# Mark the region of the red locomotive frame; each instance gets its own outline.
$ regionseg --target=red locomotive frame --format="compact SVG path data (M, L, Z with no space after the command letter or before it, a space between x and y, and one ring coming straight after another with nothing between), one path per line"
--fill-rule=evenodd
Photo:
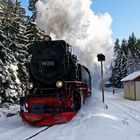
M26 122L30 124L38 126L51 125L56 124L65 123L71 120L77 113L81 106L84 102L87 97L91 95L91 90L88 86L88 85L80 81L65 81L65 87L59 91L62 93L64 91L66 96L62 98L62 97L57 96L43 97L31 97L26 99L26 94L24 99L25 100L21 102L21 107L20 116L24 122ZM49 108L51 113L47 113L43 114L39 113L40 114L33 113L31 112L32 106L35 104L39 104L43 105L47 104L48 108ZM40 88L39 90L47 92L48 89L49 91L49 88ZM75 102L77 106L78 104L78 108L74 110ZM54 112L53 110L56 106L57 104L57 108ZM62 110L65 108L65 111ZM26 112L25 109L22 108L26 108ZM28 107L25 107L26 106Z

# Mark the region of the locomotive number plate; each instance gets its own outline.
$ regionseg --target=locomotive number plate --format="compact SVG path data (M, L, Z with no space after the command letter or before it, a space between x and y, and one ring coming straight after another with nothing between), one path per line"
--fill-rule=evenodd
M40 65L45 66L55 66L55 65L54 61L44 61L40 63L42 64Z

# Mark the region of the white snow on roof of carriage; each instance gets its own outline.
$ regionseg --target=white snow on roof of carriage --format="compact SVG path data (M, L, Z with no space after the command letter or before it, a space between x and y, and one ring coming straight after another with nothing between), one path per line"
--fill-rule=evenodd
M122 82L126 81L130 81L133 80L139 76L140 76L140 71L135 71L137 72L134 72L131 74L127 76L121 80Z

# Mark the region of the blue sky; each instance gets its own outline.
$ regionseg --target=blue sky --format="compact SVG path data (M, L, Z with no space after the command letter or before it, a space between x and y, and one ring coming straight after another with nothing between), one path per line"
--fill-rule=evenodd
M28 9L29 0L20 0L22 5L26 10L28 15L30 15L30 13L31 13Z
M123 38L127 39L129 35L133 32L134 32L137 37L140 38L140 0L93 0L93 3L92 8L96 15L101 13L108 12L112 17L112 21L113 39L119 38L121 41Z
M112 22L113 39L114 41L117 37L118 38L121 40L124 38L127 39L129 35L133 32L134 32L137 37L140 38L140 0L93 0L92 8L95 14L101 14L107 12L111 15L113 21ZM27 11L28 1L29 0L22 0L22 3L23 5L26 9Z

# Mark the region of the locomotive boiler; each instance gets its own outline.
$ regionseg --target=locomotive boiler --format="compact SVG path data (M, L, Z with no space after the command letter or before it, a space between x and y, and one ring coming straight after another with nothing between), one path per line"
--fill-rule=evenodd
M91 95L91 78L89 70L84 66L79 63L76 56L72 54L71 50L71 46L63 40L56 40L52 41L51 37L45 34L44 39L39 41L35 41L32 47L32 55L31 60L29 64L29 73L30 77L27 86L26 90L20 100L20 116L22 120L30 124L40 126L63 123L70 121L77 113L81 107L87 97Z

